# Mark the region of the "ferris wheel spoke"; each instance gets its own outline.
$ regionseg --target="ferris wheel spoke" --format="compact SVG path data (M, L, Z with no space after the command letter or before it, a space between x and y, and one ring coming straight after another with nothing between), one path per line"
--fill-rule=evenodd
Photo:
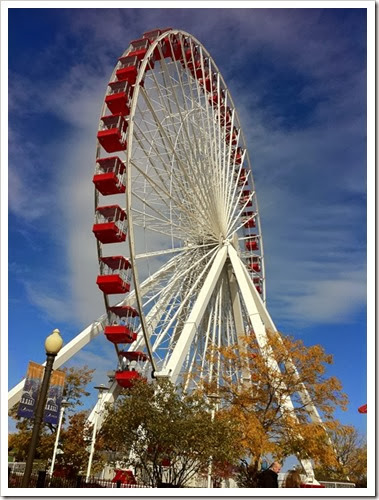
M166 286L163 286L160 281L157 285L160 290L148 299L146 299L146 305L148 306L150 302L156 300L161 295L165 293L176 285L176 282L183 282L187 275L192 275L200 265L206 265L207 261L213 258L213 254L217 251L212 247L209 251L199 256L196 254L192 257L185 255L183 255L178 258L173 258L169 263L168 269L174 268L172 272L169 276L167 274L163 274L162 279L168 282ZM151 294L151 287L147 289L147 294Z
M155 287L150 286L147 279L142 290L146 290L145 296L145 306L150 310L146 317L146 320L152 332L155 331L159 323L162 323L162 317L166 317L166 312L170 302L174 298L178 296L178 290L181 284L186 282L186 276L192 275L203 259L206 260L214 253L214 248L200 258L194 256L192 260L193 264L188 265L188 258L183 256L183 263L182 267L174 258L166 265L167 273L161 273L161 279L155 282ZM179 272L174 269L174 274L167 274L175 263L177 269L183 268L184 272ZM139 336L137 345L144 345L144 339ZM155 344L154 338L151 335L150 340ZM168 283L165 286L163 280ZM153 291L158 288L157 292ZM150 306L155 303L156 305Z
M255 196L255 191L253 188L250 195L247 199L244 205L239 211L238 206L240 202L243 190L242 188L248 185L248 180L249 178L247 174L246 180L243 186L238 186L238 180L240 176L242 169L242 162L241 165L236 176L236 183L234 186L233 194L230 200L237 199L236 203L230 203L229 208L228 218L228 222L229 234L233 227L239 219L241 214L250 201L253 203L253 200ZM237 190L240 189L240 192L237 198ZM234 222L232 222L234 216ZM235 215L237 212L237 216Z
M196 86L197 94L195 97L194 93L193 86L189 84L190 94L190 98L186 96L184 88L183 79L179 71L177 73L178 80L182 90L183 96L185 96L184 100L183 100L186 112L186 116L190 116L193 111L200 110L204 111L204 105L200 104L203 100L206 105L207 103L205 97L201 92L199 84L196 80ZM190 119L186 121L190 124L191 136L195 138L201 137L203 141L205 139L199 133L206 134L207 129L204 118L204 112L196 113L200 116L201 126L199 122L195 123ZM195 163L196 176L200 175L200 178L206 180L204 173L204 165ZM197 139L195 142L196 154L200 156L201 151L200 147L200 143ZM203 77L205 80L204 65L204 60L202 57L202 67ZM187 71L188 76L188 66L183 52L183 57ZM191 107L187 106L191 103ZM195 103L197 107L193 107ZM210 138L207 136L206 140Z
M238 200L235 205L235 211L238 215L234 218L234 223L230 225L230 230L228 233L227 238L231 238L235 232L236 233L244 224L244 222L234 229L233 228L241 219L242 214L245 210L249 203L249 201L252 201L255 195L255 191L252 191L244 204L240 205L241 208L237 209L240 200L241 198L241 193L238 197ZM249 236L245 238L248 240Z
M168 290L165 290L166 301L162 303L162 296L160 299L162 309L156 308L155 314L162 319L155 322L155 327L159 329L157 336L153 341L153 350L161 353L160 355L167 361L169 358L173 347L176 343L178 334L185 320L188 316L188 305L192 300L191 295L192 291L188 292L187 280L180 279L178 275L173 285L170 281L168 285ZM167 326L169 321L174 322L171 331ZM188 304L184 304L184 301L187 301L186 294L189 299ZM165 350L165 355L162 354L162 349ZM178 302L180 296L180 310Z
M205 187L206 193L206 198L209 191L209 180L215 178L215 171L217 175L219 162L215 156L214 140L209 137L209 147L211 153L207 155L207 159L211 158L211 162L199 163L200 170L199 174L196 172L198 184L204 178L204 182L201 184ZM193 99L199 99L199 104L203 98L205 105L205 110L207 114L207 122L204 121L204 113L201 114L203 129L212 130L213 126L213 135L215 135L215 128L213 116L210 112L211 107L210 106L208 100L201 96L201 92L199 83L196 79L197 96ZM201 62L203 78L205 81L204 60L202 50L200 50L201 56ZM209 208L210 213L212 213L214 219L217 220L217 212L213 214L215 205L213 202ZM216 175L215 189L217 189L218 184ZM205 167L212 165L212 169L210 170ZM212 72L211 65L208 71ZM186 68L188 69L187 63L185 61ZM198 126L196 130L200 130Z
M231 188L229 191L228 201L229 199L231 201L227 203L228 208L227 217L228 222L228 226L230 229L231 221L235 215L238 210L238 205L240 201L242 193L244 187L248 187L249 183L252 178L249 171L245 174L245 178L244 182L240 186L239 181L246 154L246 150L244 149L240 160L239 165L238 171L236 171L236 153L234 153L232 164L232 167L230 171L230 184ZM252 191L251 195L244 205L239 211L238 217L234 219L237 220L247 205L255 196L254 185L252 185ZM235 151L237 151L238 145L240 138L240 133L239 131ZM240 192L235 203L232 201L236 199L236 196L238 189ZM234 126L234 115L233 113L232 126L232 130Z
M187 320L184 325L165 369L158 373L157 376L170 376L171 380L175 381L178 376L184 359L187 353L193 339L196 330L200 324L204 312L226 259L227 252L226 247L222 247L218 252L206 277L204 283L198 293Z
M168 161L163 161L159 167L152 161L151 155L147 153L146 149L143 145L141 137L145 140L146 144L149 144L156 154L156 156L159 160L160 156L160 152L157 148L155 136L149 140L145 133L142 129L139 124L136 123L135 125L138 130L139 134L136 134L136 138L140 146L149 162L152 169L155 174L158 178L160 182L159 186L163 187L167 186L165 180L171 176L172 171L172 167L168 167ZM185 193L185 187L180 181L175 183L176 190L175 194L181 195L178 197L182 199ZM170 157L169 153L166 148L166 156ZM140 174L144 171L139 167L139 172ZM134 166L136 166L136 162L134 162ZM142 174L146 177L146 173ZM163 177L164 174L167 177ZM157 186L159 184L156 182Z
M168 67L166 62L163 58L162 63L166 81L170 86L180 118L180 120L183 125L181 128L185 136L183 141L182 139L182 144L189 147L190 153L195 159L199 152L199 141L192 139L197 138L198 134L197 130L191 120L186 121L182 111L190 112L193 111L193 107L190 111L187 107L182 110L178 100L178 96L176 91L173 86L173 81L168 72ZM204 169L202 164L188 159L192 170L198 180L200 189L203 195L207 193L207 186L204 182ZM180 77L179 82L182 94L184 95L184 90L181 78ZM200 97L198 94L198 105L201 110ZM203 70L203 76L204 74L204 63L203 58L201 58ZM190 137L189 129L186 125L187 122L190 127L191 135ZM185 107L186 105L186 100L182 100ZM194 143L197 149L195 153L194 147ZM203 116L202 112L199 116ZM197 89L199 86L197 83Z
M172 253L184 252L193 251L196 249L211 247L214 245L210 244L206 244L204 245L194 245L182 247L170 248L165 250L161 250L153 252L150 252L142 254L136 254L135 258L138 260L139 259L147 258L164 255Z
M233 211L233 201L236 197L236 193L239 187L239 182L240 176L244 162L245 151L243 152L238 170L236 173L236 153L234 153L232 159L232 152L231 145L229 145L228 150L227 160L230 167L229 171L229 175L227 179L228 185L226 196L227 201L226 206L228 207L226 215L227 219L227 224L229 228L229 226ZM231 130L233 130L234 124L234 111L233 109L231 120ZM235 149L236 152L238 149L238 140ZM244 183L247 184L248 180Z
M146 173L135 163L131 162L135 168L144 178L149 184L161 201L164 206L169 210L172 210L172 205L168 202L172 202L182 215L184 212L188 218L191 219L193 218L193 213L178 199L170 194L164 186L165 186L164 180L160 178L161 184L156 183L153 178ZM168 215L166 216L155 208L142 197L138 195L135 190L134 196L141 202L156 212L164 219L171 224L172 218ZM179 220L179 214L175 217ZM175 223L173 221L172 226L175 227ZM201 222L201 219L195 222Z
M183 386L184 392L187 392L191 381L193 372L196 367L196 359L198 355L198 351L202 348L199 345L199 339L196 338L194 344L194 352L191 358L188 355L188 359L186 364L184 368L184 379Z
M214 128L212 134L208 132L206 137L210 150L210 161L204 165L204 163L198 163L198 171L196 172L196 176L200 175L200 179L204 179L205 183L201 185L205 187L205 199L209 191L209 179L213 179L216 165L218 164L214 156L214 141L212 140L215 133ZM202 124L202 131L212 131L211 124L210 106L201 89L197 79L195 79L196 85L196 96L193 97L199 103L200 109L204 109L200 102L204 101L206 113L205 117L204 112L200 113ZM202 71L202 76L205 81L205 64L202 50L200 48L200 60ZM191 62L193 66L195 64L193 46L191 43ZM185 64L188 73L190 71L188 67L188 63L185 59ZM217 181L214 186L217 188ZM209 168L211 165L211 171Z
M192 271L183 273L175 280L174 285L178 283L180 288L179 287L178 295L180 298L180 304L177 303L173 304L169 312L165 311L165 325L159 337L159 341L157 340L154 344L154 348L158 347L160 343L172 330L174 333L170 333L170 348L175 344L179 333L177 325L181 323L178 319L184 314L185 320L187 316L185 312L188 305L193 298L195 290L197 289L211 265L217 254L213 254L213 260L209 259L207 263L203 267L197 266L201 270L197 272L194 272L196 268L194 264ZM189 286L191 278L193 283L192 286Z
M149 301L145 303L145 308L154 298L155 303L148 312L146 316L146 322L150 330L151 331L155 331L157 328L162 316L162 311L165 311L169 305L171 300L175 297L175 291L171 285L164 290L160 290L158 294L152 297ZM138 339L139 343L135 345L138 347L143 347L145 344L145 340L143 336ZM150 341L153 341L152 337L150 337ZM156 300L158 295L159 300ZM159 359L162 361L162 358ZM154 345L153 350L154 352Z
M166 61L163 57L162 62L163 73L166 85L170 87L171 91L178 113L181 124L185 123L185 115L182 113L188 112L188 108L186 108L186 101L184 98L182 103L180 105L178 98L177 92L173 84L174 80L172 75L170 75ZM187 127L183 126L182 129L184 130L186 142L186 146L188 145L191 152L193 156L195 156L193 146L193 142L189 134ZM182 84L181 80L178 81L181 92L181 96L185 96L185 91ZM193 137L197 134L194 134L195 129L191 128L192 136ZM194 167L197 168L197 164L193 163Z
M166 206L169 211L172 211L173 205L167 201L167 199L175 205L173 206L180 210L181 214L185 213L189 220L192 220L195 215L197 218L197 224L202 224L206 233L210 232L207 228L206 221L201 213L190 211L180 200L185 200L187 196L177 196L183 193L175 191L176 196L174 197L167 191L166 186L167 183L151 158L151 156L148 156L143 146L139 137L137 136L137 140L143 149L153 170L160 181L159 184L149 175L134 162L132 162L133 165L138 172L145 180L145 187L147 181L157 195L158 194L162 203ZM166 175L169 177L170 172L168 172L166 167ZM136 197L136 188L133 193ZM145 134L140 129L141 135ZM146 196L145 189L144 187L144 196Z
M187 192L187 196L189 194L193 195L202 208L202 213L205 217L207 212L207 208L204 202L204 198L199 195L197 186L195 186L193 180L188 173L188 166L184 164L180 157L179 157L171 140L168 136L159 119L150 101L149 97L147 93L143 87L141 87L141 93L147 105L150 110L162 137L164 139L164 143L168 145L171 153L175 159L183 177L189 184L191 188L190 193ZM177 183L179 178L175 175Z
M157 215L155 216L145 211L139 210L137 208L133 208L132 211L135 217L136 223L143 226L143 222L147 217L151 221L155 221L153 222L159 221L163 225L168 224L176 228L180 228L180 226L173 223L172 224L172 220L155 206L154 206L149 202L147 202L145 198L139 195L135 192L133 197L137 200L142 204L144 208L148 208ZM143 221L139 222L139 215L143 216Z

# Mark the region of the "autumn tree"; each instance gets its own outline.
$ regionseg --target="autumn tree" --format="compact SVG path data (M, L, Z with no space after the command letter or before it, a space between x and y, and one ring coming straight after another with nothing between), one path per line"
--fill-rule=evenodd
M243 345L215 350L214 356L221 358L219 365L225 367L235 364L242 373L248 374L247 379L242 383L224 372L222 386L217 388L211 383L206 383L203 390L208 393L216 390L231 419L239 421L240 433L240 444L244 449L240 472L247 473L250 486L255 486L262 459L271 457L280 460L295 454L300 459L311 458L316 465L325 464L336 467L338 462L328 435L340 425L334 418L334 412L336 408L346 409L347 399L337 378L326 376L326 367L333 362L332 356L326 354L321 345L307 346L300 340L271 333L262 353L254 334L244 337ZM304 386L307 390L311 400L318 409L323 420L323 424L315 423L310 420L307 403L303 401L299 395ZM290 411L286 404L290 397L296 410ZM267 361L272 354L276 358L277 365Z
M224 412L212 413L211 408L202 395L192 394L186 395L166 380L160 380L154 384L136 383L132 390L124 391L113 406L108 406L108 412L100 432L105 444L105 448L127 466L133 466L143 480L152 487L158 487L164 482L168 482L179 488L197 474L207 472L211 457L215 464L233 463L239 455L239 450L234 444L235 427Z
M60 438L62 453L57 456L56 467L57 471L61 471L65 477L74 477L80 474L86 474L89 457L89 448L92 438L92 426L87 421L88 415L88 411L82 411L73 415L70 419L69 424L66 428L62 429ZM93 465L91 469L92 474L101 470L105 464L105 458L97 447L93 459Z
M66 374L63 397L67 402L67 408L65 420L70 419L70 415L75 411L77 407L83 405L82 399L90 394L85 388L92 379L94 370L85 366L81 368L71 367L62 369ZM18 405L15 405L10 411L9 415L17 421L16 426L17 432L9 434L9 439L8 446L17 461L25 461L28 453L32 431L34 421L31 419L17 416ZM49 423L42 423L39 443L36 452L36 458L46 463L52 457L55 439L55 435L57 426Z
M348 479L356 484L357 487L367 487L367 446L365 440L359 434L356 428L348 425L335 427L337 428L329 434L338 459L338 464L334 466L331 464L323 464L316 468L315 472L318 478L327 481L339 481Z

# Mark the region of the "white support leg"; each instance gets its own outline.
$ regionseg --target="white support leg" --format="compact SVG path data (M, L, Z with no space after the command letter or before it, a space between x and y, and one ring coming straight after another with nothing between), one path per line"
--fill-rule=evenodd
M192 342L197 329L199 326L211 296L225 263L227 255L227 247L223 246L219 251L215 258L213 263L195 303L179 337L171 356L164 370L155 374L158 377L169 377L172 382L175 383L181 368Z
M233 315L237 338L237 342L242 353L246 351L241 338L246 334L244 327L241 304L235 275L234 274L230 265L228 265L227 276L228 274L229 285L231 296ZM244 366L242 373L242 383L251 383L251 378L249 370Z
M104 323L106 316L104 315L90 325L60 350L54 362L53 369L57 369L61 366L86 345L104 331ZM25 379L24 379L8 392L8 408L10 409L21 400ZM45 362L43 366L47 363Z
M250 278L246 269L238 257L237 253L233 247L229 247L229 257L234 260L234 266L242 267L242 271L246 278L248 287L250 291L251 295L254 300L256 307L264 325L267 330L275 334L281 343L282 339L267 309ZM303 383L301 383L301 390L299 390L299 394L304 406L306 406L312 422L322 424L322 420L316 407L313 403L311 399L308 391ZM299 380L300 376L296 367L292 361L289 358L285 365L294 372L296 378Z
M117 398L121 390L121 389L117 382L114 380L111 385L108 392L104 393L101 400L92 410L90 414L87 419L90 424L94 424L94 423L97 418L97 429L100 429L103 422L105 416L104 407L106 403L113 403ZM96 412L98 414L96 417Z
M256 304L257 299L259 303L260 298L258 293L254 286L251 286L251 280L236 252L232 246L228 246L228 252L233 268L245 305L249 317L260 349L266 361L268 367L280 375L281 371L275 358L272 350L268 344L268 340L266 331L266 327ZM279 397L281 408L288 413L295 419L297 419L292 401L290 397L287 395ZM315 482L312 462L308 459L300 459L306 473L309 482ZM284 391L286 388L282 382L281 387Z
M104 331L106 316L105 313L97 320L87 327L66 345L61 350L58 354L54 362L53 369L57 369L61 366L92 340ZM141 290L146 294L154 285L154 280L158 278L162 278L166 273L170 272L171 267L174 265L174 261L171 261L152 276L144 281L141 286ZM25 378L8 392L8 409L10 409L20 401L24 386ZM133 290L128 294L127 298L117 305L132 305L135 300L135 291Z

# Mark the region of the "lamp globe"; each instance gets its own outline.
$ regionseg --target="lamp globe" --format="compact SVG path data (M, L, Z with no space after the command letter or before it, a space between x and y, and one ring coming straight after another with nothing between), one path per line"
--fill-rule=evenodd
M45 343L45 349L47 354L54 354L56 355L60 350L63 344L63 340L60 334L60 333L59 329L54 329L52 333L46 338Z

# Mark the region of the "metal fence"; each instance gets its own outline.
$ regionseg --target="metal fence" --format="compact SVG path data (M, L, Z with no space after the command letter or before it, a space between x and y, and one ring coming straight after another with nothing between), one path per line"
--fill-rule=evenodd
M332 481L321 481L320 479L320 484L321 484L326 488L355 488L355 483L348 482Z
M107 480L94 477L90 477L87 482L85 477L80 475L73 478L52 477L44 471L40 471L36 473L32 473L28 488L148 488L148 486L141 484L122 484L121 481L113 482L111 480ZM20 488L21 486L23 476L23 472L13 472L9 467L8 472L8 484L9 488Z

